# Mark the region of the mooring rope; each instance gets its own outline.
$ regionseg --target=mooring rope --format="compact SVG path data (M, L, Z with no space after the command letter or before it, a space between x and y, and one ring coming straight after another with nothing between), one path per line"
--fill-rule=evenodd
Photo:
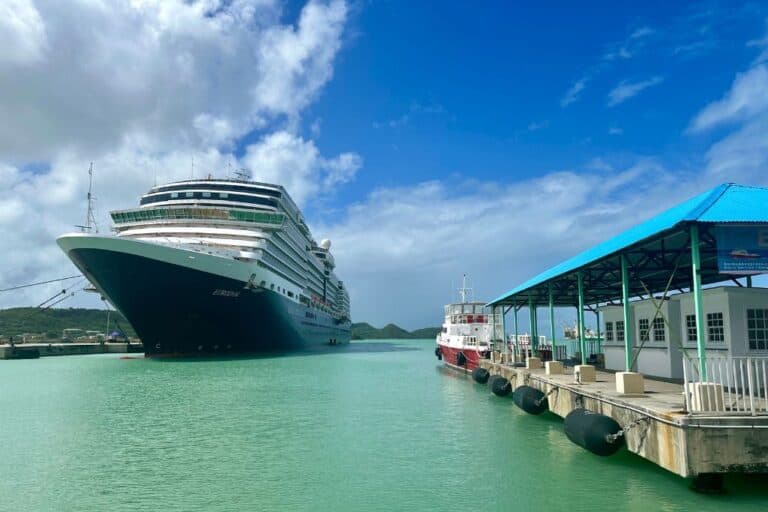
M24 288L46 284L61 281L82 277L79 273L78 275L69 276L51 280L43 281L11 287L10 288L0 289L0 292L12 291Z

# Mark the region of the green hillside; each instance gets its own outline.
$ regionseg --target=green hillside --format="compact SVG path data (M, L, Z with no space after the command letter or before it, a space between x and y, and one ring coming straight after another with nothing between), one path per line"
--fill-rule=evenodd
M60 339L63 329L74 328L103 332L107 329L107 310L71 308L42 310L37 308L12 308L0 310L0 335L4 338L11 336L19 336L25 333L40 334L49 339ZM411 332L391 323L379 329L367 323L353 323L352 328L352 339L421 339L434 338L439 331L439 328L423 328ZM111 310L109 330L111 331L119 327L129 336L134 337L135 333L130 325L121 314Z
M41 334L50 339L57 339L61 337L63 329L74 328L103 332L107 329L107 310L71 308L63 309L48 309L28 308L13 308L0 310L0 337L18 336L24 333ZM112 310L109 314L110 320L109 331L115 330L119 326L127 336L135 336L133 329L120 313Z
M390 323L380 329L374 327L367 323L352 323L352 339L356 340L365 339L419 339L434 338L440 330L439 328L426 328L420 329L410 332L396 325Z

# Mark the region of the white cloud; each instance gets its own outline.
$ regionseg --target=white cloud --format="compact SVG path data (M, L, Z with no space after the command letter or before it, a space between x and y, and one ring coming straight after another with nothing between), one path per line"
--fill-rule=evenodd
M297 25L279 23L280 5L267 0L206 1L161 0L93 2L61 2L57 0L42 0L36 3L38 16L26 15L26 27L44 26L47 51L27 51L29 63L22 67L5 64L0 81L0 116L15 122L0 124L0 157L17 161L52 158L57 151L76 149L92 154L121 144L126 137L143 136L149 141L157 141L157 147L226 143L271 120L295 119L332 75L332 61L340 46L347 5L339 0L323 3L311 0L301 12ZM43 30L26 29L25 35Z
M561 100L561 106L565 107L576 101L579 97L580 94L584 89L588 80L587 78L582 78L573 83L564 96Z
M608 131L609 135L621 135L625 132L624 131L622 128L616 127L610 127Z
M651 35L655 33L656 31L650 27L644 26L633 31L631 35L630 34L630 39L640 39Z
M421 327L426 323L439 324L441 305L451 300L452 290L464 272L471 277L477 299L482 300L493 298L533 275L714 184L716 180L671 173L652 159L645 159L616 172L602 165L601 170L552 173L536 179L509 183L446 180L425 182L412 187L385 188L374 191L364 200L350 207L339 223L315 226L314 231L332 239L340 276L345 280L352 296L354 319L381 325L392 320L410 328Z
M527 130L530 132L538 131L546 128L550 125L548 120L542 120L544 121L534 122L531 123L527 126Z
M624 81L609 92L607 105L611 107L615 106L637 95L646 89L659 84L663 82L663 78L659 76L656 76L643 81L635 82Z
M690 130L694 132L706 130L720 124L738 121L742 121L761 113L768 109L768 67L761 64L750 69L746 72L737 75L730 89L723 98L710 104L697 114L690 126Z
M301 206L309 198L321 192L328 192L337 185L351 181L362 164L362 158L354 153L344 153L332 159L323 158L314 143L285 131L279 131L265 137L256 144L248 146L242 162L246 167L254 170L254 179L261 181L280 183L288 190L294 200Z
M768 98L765 92L768 88L768 66L758 60L745 72L737 74L730 88L721 99L714 101L702 109L691 122L688 129L688 133L698 133L718 127L729 126L733 129L711 146L705 155L707 173L723 181L742 181L752 184L768 184L768 174L765 170L768 166Z
M0 31L3 41L0 47L0 63L22 65L32 64L41 61L48 46L46 29L40 14L31 0L5 0L0 6Z
M363 160L355 153L323 156L313 140L304 138L296 131L301 114L333 75L333 61L341 46L347 7L342 0L309 0L294 23L282 21L282 6L273 0L124 0L67 2L39 0L34 3L16 0L0 5L0 33L4 34L0 55L0 116L6 120L0 127L0 288L67 275L75 270L55 244L55 237L84 222L89 161L94 161L97 216L102 232L109 228L108 210L136 207L138 197L154 183L191 177L193 158L195 176L225 176L228 164L251 167L256 177L281 182L299 202L310 201L314 194L332 194L335 187L353 179ZM37 304L57 290L58 284L0 295L0 306ZM239 160L233 152L240 138L257 130L257 139Z
M620 60L626 60L631 58L636 55L646 43L646 39L657 31L647 25L634 30L624 41L609 45L609 49L603 54L603 60L607 61Z

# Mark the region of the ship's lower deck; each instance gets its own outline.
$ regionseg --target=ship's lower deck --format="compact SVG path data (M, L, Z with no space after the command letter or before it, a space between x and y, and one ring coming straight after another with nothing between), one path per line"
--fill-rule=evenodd
M246 286L246 282L217 274L118 250L85 246L71 248L67 254L129 321L142 341L147 355L247 353L286 351L315 345L331 345L348 343L350 336L350 322L340 323L329 314L297 302L274 291L258 286ZM168 249L192 254L178 249Z

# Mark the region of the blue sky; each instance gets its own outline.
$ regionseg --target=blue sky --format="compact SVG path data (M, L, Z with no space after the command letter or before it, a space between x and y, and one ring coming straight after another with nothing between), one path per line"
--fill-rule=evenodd
M765 33L765 7L753 3L734 9L713 3L695 4L659 2L629 7L612 3L586 8L565 1L558 10L552 6L511 6L509 2L492 2L470 8L463 2L445 3L437 10L430 3L389 1L360 4L356 10L331 82L305 116L307 128L319 117L323 130L317 144L331 153L351 147L365 157L365 168L339 197L350 202L374 187L407 184L457 174L484 180L502 180L531 177L561 169L581 169L597 157L619 163L649 154L677 167L694 167L703 163L699 158L712 137L684 134L693 115L729 87L735 73L748 67L757 52L745 43ZM640 83L657 78L660 82L611 107L609 93L622 84ZM581 80L585 86L570 104L563 106L568 89Z
M393 321L409 329L440 324L442 305L453 299L462 273L469 274L478 299L493 298L539 272L675 204L726 181L768 186L768 5L756 2L531 3L319 0L106 0L109 10L90 2L64 3L52 0L12 0L0 22L0 114L15 121L0 128L0 288L67 275L74 269L55 244L55 238L83 221L88 164L94 161L97 218L106 232L110 209L131 208L153 183L189 178L193 159L197 175L227 176L230 168L249 167L256 179L283 184L303 210L316 238L331 238L338 271L351 293L353 319L380 325ZM56 292L58 284L0 296L0 307L36 304ZM78 295L67 304L104 307L96 300Z

